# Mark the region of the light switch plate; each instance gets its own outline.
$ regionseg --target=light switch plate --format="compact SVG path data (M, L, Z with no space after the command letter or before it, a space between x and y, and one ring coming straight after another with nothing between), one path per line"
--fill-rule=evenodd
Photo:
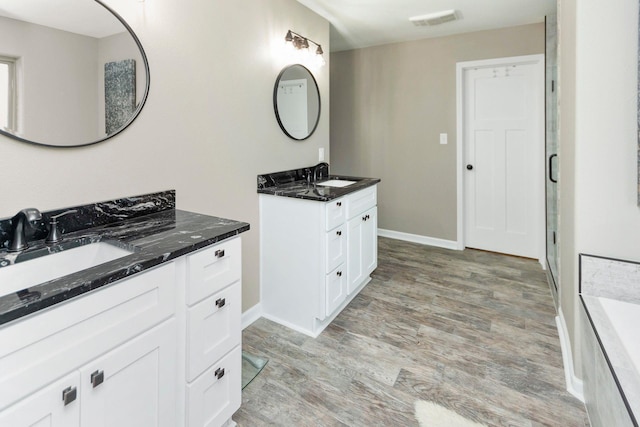
M325 159L325 152L324 147L320 147L318 153L318 161L324 161Z
M447 140L447 134L445 133L440 133L440 144L442 145L446 145L448 141Z

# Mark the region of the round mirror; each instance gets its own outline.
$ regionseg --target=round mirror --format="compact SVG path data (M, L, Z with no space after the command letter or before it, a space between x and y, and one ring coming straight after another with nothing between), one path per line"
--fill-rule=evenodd
M99 0L0 0L0 134L25 142L48 146L71 147L93 144L109 139L126 128L140 112L147 98L149 87L149 68L146 56L140 42L127 23L117 14Z
M279 75L275 83L273 99L275 112L278 123L285 134L294 140L303 140L309 137L315 130L318 124L320 115L320 95L316 80L308 69L301 65L296 64L284 68Z

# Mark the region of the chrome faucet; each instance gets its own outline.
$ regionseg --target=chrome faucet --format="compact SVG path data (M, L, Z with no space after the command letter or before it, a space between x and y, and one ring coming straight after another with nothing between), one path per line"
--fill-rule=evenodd
M313 181L314 183L318 181L319 180L323 179L323 177L328 178L329 176L329 164L325 162L320 162L314 167L313 172ZM325 175L323 175L323 170L325 171Z
M39 210L34 208L27 208L29 209L24 209L17 213L11 220L11 228L12 239L9 245L8 252L16 252L24 250L29 247L25 234L25 226L34 222L42 219L42 216Z

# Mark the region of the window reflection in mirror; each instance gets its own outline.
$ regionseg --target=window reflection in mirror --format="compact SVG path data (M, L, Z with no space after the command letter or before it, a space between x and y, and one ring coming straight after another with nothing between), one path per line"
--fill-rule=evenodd
M14 125L13 120L15 116L15 77L15 59L0 56L0 129L9 131L13 129Z

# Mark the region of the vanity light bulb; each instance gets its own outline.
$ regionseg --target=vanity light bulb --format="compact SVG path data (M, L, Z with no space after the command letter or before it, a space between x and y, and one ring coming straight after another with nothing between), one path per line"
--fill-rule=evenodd
M316 54L314 60L315 63L317 67L321 67L326 65L326 62L323 56L324 55Z

